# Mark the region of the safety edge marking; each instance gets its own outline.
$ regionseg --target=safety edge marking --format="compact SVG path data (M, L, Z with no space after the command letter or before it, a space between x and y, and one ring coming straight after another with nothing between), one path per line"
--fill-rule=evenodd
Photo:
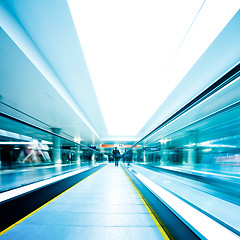
M170 240L170 239L165 231L155 216L153 209L151 209L149 204L142 194L136 186L130 177L122 166L121 166L123 170L133 186L138 195L143 203L149 214L153 220L162 236L163 236L164 240Z
M93 174L97 172L106 166L106 165L96 171L92 173L88 176L81 180L75 184L58 195L52 199L50 200L46 203L38 208L21 219L7 228L1 232L0 231L0 236L1 236L14 227L25 220L26 219L41 209L56 199L60 196L67 192L67 191L71 189L80 183L85 180Z

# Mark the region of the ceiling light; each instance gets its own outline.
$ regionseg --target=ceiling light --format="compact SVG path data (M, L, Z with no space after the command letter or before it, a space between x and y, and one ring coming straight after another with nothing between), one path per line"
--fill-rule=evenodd
M117 1L107 0L100 1L94 0L83 1L75 0L68 0L70 9L79 39L94 86L109 135L136 135L172 91L220 32L237 10L236 6L238 1L213 1L207 2L203 0L179 0L164 1L152 0L148 1L128 0Z

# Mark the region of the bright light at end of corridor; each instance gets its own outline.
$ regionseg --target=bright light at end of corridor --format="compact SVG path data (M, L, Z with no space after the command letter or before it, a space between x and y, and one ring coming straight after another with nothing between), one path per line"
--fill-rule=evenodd
M74 137L74 142L79 143L83 140L79 137Z
M224 5L214 1L210 4L202 0L164 1L152 0L148 1L128 0L117 1L107 0L100 1L94 0L83 1L75 0L68 0L68 2L81 45L108 131L109 135L136 135L176 86L182 78L202 54L231 18L234 11L228 11L231 0ZM202 9L205 14L201 15ZM197 20L196 29L194 26Z

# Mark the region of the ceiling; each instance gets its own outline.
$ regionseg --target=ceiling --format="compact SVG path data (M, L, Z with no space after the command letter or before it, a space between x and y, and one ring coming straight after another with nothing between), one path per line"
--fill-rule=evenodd
M179 40L178 47L170 54L169 59L173 58L171 65L167 70L167 77L162 82L168 82L170 76L177 74L181 76L175 89L162 103L158 96L158 90L162 89L159 84L151 85L149 81L145 80L146 92L150 91L155 98L150 98L144 91L129 103L131 111L124 112L126 105L118 107L117 112L109 105L112 115L119 118L125 116L123 122L130 123L139 108L141 116L149 116L142 124L137 134L110 135L106 123L102 102L97 91L96 84L91 77L91 70L87 63L81 43L81 39L78 35L66 0L20 0L0 0L0 82L1 86L0 93L0 111L32 124L50 131L54 128L60 128L62 135L72 139L79 138L87 144L114 143L131 144L138 140L146 134L219 77L239 62L239 47L236 39L239 39L239 31L236 30L239 25L239 10L235 17L218 37L214 37L195 57L195 61L188 64L189 68L182 72L175 67L183 63L180 58L184 51L184 43L190 41L187 37L194 28L194 24L197 15L200 19L198 10L208 6L204 1L198 1L198 7L188 24L185 32ZM226 22L219 26L219 33L237 11L236 6L236 1L229 1L226 7L230 9ZM23 128L1 121L0 129L4 129L22 133ZM102 83L106 96L109 92L109 101L114 101L111 86L115 86L114 79L112 84ZM154 105L151 113L147 111L150 104ZM138 91L138 86L134 85L132 91ZM124 94L120 95L124 99ZM209 46L215 38L215 41Z

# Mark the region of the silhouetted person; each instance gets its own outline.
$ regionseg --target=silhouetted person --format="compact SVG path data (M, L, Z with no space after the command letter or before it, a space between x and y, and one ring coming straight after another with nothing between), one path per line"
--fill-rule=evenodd
M132 162L133 154L132 149L131 149L127 151L126 156L127 165L130 166L130 162Z
M125 164L126 160L127 162L126 157L126 149L125 149L123 154L122 156L122 160Z
M121 157L120 151L116 148L118 147L115 147L112 152L113 153L113 157L115 162L115 166L119 167L118 166L118 163Z
M12 162L14 161L13 156L13 146L11 145L6 145L2 147L1 152L1 159L3 168L7 168L11 169L12 167Z

